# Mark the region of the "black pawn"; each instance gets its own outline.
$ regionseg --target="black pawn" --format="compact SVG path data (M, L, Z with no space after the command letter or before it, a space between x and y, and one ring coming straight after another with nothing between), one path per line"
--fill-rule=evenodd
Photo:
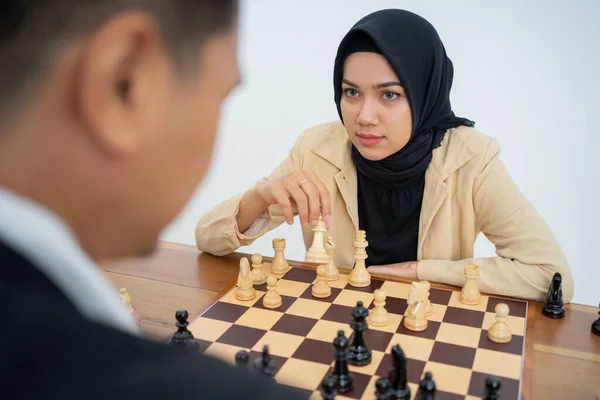
M321 385L321 394L323 400L334 400L338 393L337 391L338 381L336 375L329 375L324 378Z
M354 381L353 377L348 368L348 359L349 355L348 350L348 340L345 336L343 330L340 330L333 343L335 348L334 356L335 358L334 371L333 375L336 377L338 384L338 390L341 394L352 390Z
M274 376L275 371L276 367L276 363L274 359L270 356L268 346L264 344L263 350L260 356L255 360L254 365L254 369L260 373L270 377Z
M246 368L248 368L249 360L249 354L246 350L241 350L236 353L235 358L235 363L237 367Z
M486 379L486 395L485 400L496 400L500 399L500 394L501 382L499 378L494 376L488 376Z
M436 387L435 383L432 378L432 374L430 372L426 372L424 378L420 383L419 388L417 395L416 400L435 400L435 395Z
M176 312L176 318L177 322L176 325L178 329L173 335L171 342L173 345L182 347L191 348L198 348L199 346L198 342L196 342L192 333L187 328L189 324L188 319L189 315L187 310L181 309Z
M555 273L553 277L547 293L546 300L543 306L542 310L542 314L548 317L557 319L565 316L565 310L563 306L562 279L561 273Z
M391 384L388 378L379 378L376 382L376 390L375 394L376 400L389 400L393 398L393 392Z
M351 313L353 320L350 324L354 332L353 341L349 348L349 364L357 366L363 366L369 364L372 356L371 351L368 347L363 333L367 330L368 326L366 319L369 313L368 309L364 307L362 301L358 301L357 306L353 308Z
M595 334L596 335L600 336L600 317L597 320L592 323L591 328L591 332ZM599 315L600 316L600 310L598 313ZM600 305L599 306L600 308Z
M392 354L393 370L389 374L389 378L394 395L396 400L409 400L411 396L411 391L407 383L407 362L405 354L399 345L392 346Z

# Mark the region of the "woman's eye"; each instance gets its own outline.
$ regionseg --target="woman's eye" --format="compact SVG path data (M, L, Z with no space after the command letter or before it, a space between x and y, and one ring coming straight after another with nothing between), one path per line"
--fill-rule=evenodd
M350 97L354 97L358 96L358 93L356 89L348 88L350 89L345 89L345 94Z
M384 94L384 98L387 100L394 100L399 97L399 94L397 93L391 92L387 92L385 93Z

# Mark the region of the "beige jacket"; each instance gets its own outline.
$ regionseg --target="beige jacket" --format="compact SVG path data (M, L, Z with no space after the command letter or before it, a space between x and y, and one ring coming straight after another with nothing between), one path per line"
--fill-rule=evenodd
M540 300L544 299L553 274L560 271L563 278L563 291L565 303L571 301L574 293L574 284L569 266L561 249L549 227L518 189L499 158L500 148L498 142L471 128L460 127L448 131L440 147L434 150L431 164L426 172L418 242L417 278L462 287L465 281L463 270L465 264L477 264L480 268L479 288L483 292ZM358 225L357 186L356 170L351 159L351 144L342 123L336 122L316 126L302 133L287 157L266 179L273 179L297 169L313 170L329 190L332 206L329 235L333 237L337 249L336 261L340 268L351 269L354 262L353 238ZM238 205L244 193L240 193L217 206L200 219L195 232L198 250L216 255L226 255L251 242L285 222L279 206L272 206L244 233L238 232L236 220ZM473 258L475 241L479 233L483 233L495 246L497 256L488 258ZM313 234L310 228L303 228L303 236L306 248L311 246Z

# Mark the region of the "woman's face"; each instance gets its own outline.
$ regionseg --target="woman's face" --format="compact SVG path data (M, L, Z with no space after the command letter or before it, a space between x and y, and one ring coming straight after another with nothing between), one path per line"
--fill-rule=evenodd
M351 54L345 61L342 85L341 110L343 121L350 139L364 158L375 161L383 159L395 153L404 147L410 139L412 128L412 120L410 106L404 90L396 74L384 56L374 53L361 52Z

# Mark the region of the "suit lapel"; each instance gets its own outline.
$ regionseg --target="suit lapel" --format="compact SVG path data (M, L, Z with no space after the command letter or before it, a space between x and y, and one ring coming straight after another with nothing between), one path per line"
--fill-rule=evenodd
M420 220L417 257L419 261L422 259L423 253L424 242L429 234L432 224L440 208L444 202L450 195L450 189L446 181L454 172L473 158L477 154L468 143L464 136L463 129L469 129L462 127L449 130L445 136L440 147L433 151L432 160L425 174L425 185Z

